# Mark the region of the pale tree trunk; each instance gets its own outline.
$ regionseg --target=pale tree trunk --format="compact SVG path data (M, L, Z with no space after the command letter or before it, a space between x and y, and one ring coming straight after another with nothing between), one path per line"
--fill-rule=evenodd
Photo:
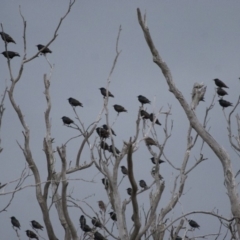
M148 45L153 57L153 62L156 63L161 70L164 76L169 87L169 91L172 92L181 105L186 114L191 126L208 145L216 155L220 161L222 165L224 174L224 182L227 189L228 195L230 201L231 207L231 211L237 225L238 237L240 240L240 201L236 185L235 178L229 156L222 146L209 134L199 121L194 112L194 108L191 108L180 91L179 91L174 82L171 74L170 70L167 65L162 59L154 45L148 28L146 24L146 15L143 20L141 13L139 9L137 9L138 19L140 25L144 34L145 39Z

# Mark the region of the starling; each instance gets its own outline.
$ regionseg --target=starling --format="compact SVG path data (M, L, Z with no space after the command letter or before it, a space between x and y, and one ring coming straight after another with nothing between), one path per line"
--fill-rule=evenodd
M102 182L106 189L107 187L108 189L109 182L108 184L108 179L104 178L102 178Z
M117 113L118 111L118 114L122 112L127 112L127 111L123 106L115 104L116 105L113 105L114 108Z
M33 232L30 230L26 230L26 235L30 238L35 238L35 239L39 240L38 236Z
M156 161L154 157L150 158L153 164L156 164ZM164 163L166 161L159 159L159 164Z
M102 228L102 226L101 222L96 219L96 217L93 217L92 220L92 224L96 227Z
M161 124L158 119L157 120L155 116L152 112L150 115L150 121L153 122L154 122L155 118L156 119L155 124L160 125L161 125Z
M129 195L131 196L132 194L132 188L128 188L126 189L128 194Z
M77 106L83 107L82 103L77 100L73 98L68 98L69 104L74 107L78 107Z
M81 228L85 225L86 225L86 219L84 215L81 215L79 220Z
M221 99L219 100L218 100L220 105L224 108L231 106L232 106L232 103L229 102L225 100Z
M16 43L11 36L3 32L0 32L1 37L3 40L4 41L8 42L6 43L11 43L11 42L15 44L16 44Z
M224 84L226 83L224 83L220 80L216 78L217 79L213 79L215 82L216 86L220 87L221 88L227 88L229 87Z
M113 153L113 146L111 144L109 147L109 152ZM115 146L115 150L116 154L120 154L120 152Z
M103 150L108 150L109 152L109 147L107 143L105 141L101 141L100 146Z
M94 240L108 240L101 235L103 234L100 234L97 230L94 234Z
M69 124L73 123L75 122L71 119L65 116L64 117L63 115L62 120L65 125L71 125Z
M109 131L109 129L107 125L105 124L101 127L104 127L102 128L106 130ZM111 131L114 136L116 136L116 135L112 128L111 127Z
M32 220L31 223L32 223L32 227L35 229L38 229L43 230L43 226L36 221L34 220Z
M45 54L49 53L53 53L52 52L49 48L46 48L42 51L40 52L45 55ZM37 45L36 45L39 51L45 47L44 45L39 44Z
M228 94L225 90L221 88L217 88L217 92L218 96L223 96L228 95Z
M150 104L152 102L150 101L145 97L141 95L140 95L138 96L137 96L139 101L142 105L146 104Z
M101 92L101 93L104 97L104 99L107 95L107 90L105 88L101 87L102 88L99 88ZM110 97L114 97L114 96L109 90L108 92L108 96Z
M140 187L142 188L146 188L147 186L146 182L144 180L140 180L139 183Z
M3 56L7 58L9 57L9 59L11 59L17 56L20 57L19 53L11 51L5 51L1 53L1 54L5 55ZM8 53L8 57L7 57L7 53Z
M11 218L11 222L13 226L14 227L18 228L20 231L20 224L18 220L13 216Z
M121 166L121 170L124 175L128 175L128 170L125 166Z
M178 236L174 239L177 240L181 240L183 239L179 236Z
M156 142L151 138L149 137L148 136L145 140L146 145L149 146L153 145L157 146Z
M102 128L98 127L97 129L96 127L96 130L100 138L108 138L109 136L109 132L106 130Z
M150 114L145 111L146 110L142 110L141 109L140 114L143 119L149 119L150 118Z
M200 227L198 223L193 220L188 220L189 224L192 228L198 228L199 230Z
M92 229L86 224L82 226L81 225L81 229L85 232L90 232Z
M111 218L113 221L117 221L117 218L116 213L112 212L109 213Z
M152 177L155 178L156 173L156 169L157 168L153 167L151 173ZM158 178L159 176L159 180L162 180L163 178L159 173Z
M99 200L101 201L98 201L99 208L104 212L106 211L106 207L103 201Z

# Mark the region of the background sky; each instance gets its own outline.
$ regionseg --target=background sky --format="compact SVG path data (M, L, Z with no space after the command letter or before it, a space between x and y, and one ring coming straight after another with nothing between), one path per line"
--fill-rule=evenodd
M177 166L181 166L186 148L186 140L188 121L180 105L170 92L159 68L152 62L152 58L137 19L136 8L140 8L142 12L147 11L147 23L156 47L170 68L175 82L186 98L190 103L192 87L195 82L203 82L207 87L205 103L201 103L196 112L199 119L203 120L206 108L210 104L215 91L214 78L222 79L229 87L227 100L236 103L239 93L240 32L239 27L240 17L239 13L240 1L224 1L220 0L210 1L144 1L140 0L124 1L77 1L60 28L58 37L49 47L53 53L48 55L48 59L55 66L51 82L52 112L51 110L52 135L55 139L54 147L63 145L69 138L78 134L72 129L63 126L61 118L64 115L74 119L74 113L66 100L70 97L74 97L83 103L84 108L77 110L86 127L95 120L102 107L103 101L99 88L105 86L115 55L116 36L120 25L123 26L118 47L122 51L111 80L110 90L116 98L109 100L109 115L111 123L115 119L116 113L112 107L113 103L122 105L129 111L120 115L113 128L116 132L115 143L118 149L122 148L123 142L135 135L135 124L138 111L140 105L136 96L143 95L150 99L154 104L146 106L148 111L168 110L168 105L172 106L173 133L165 149L166 156ZM9 44L8 49L17 52L23 57L23 24L19 12L19 4L27 23L27 58L37 52L36 44L46 44L52 37L59 20L65 13L68 5L68 1L0 1L0 21L3 25L5 32L12 36L17 44ZM211 211L218 208L219 214L230 219L231 215L229 202L223 182L223 171L219 161L206 144L202 152L207 159L189 174L182 198L169 218L179 217L183 213L195 210ZM46 103L44 93L43 74L49 73L49 66L44 57L40 56L24 66L24 73L15 90L15 97L25 116L26 121L31 130L31 147L34 159L41 174L42 182L46 179L47 172L42 142L45 135L44 114ZM16 141L23 143L22 128L7 96L5 103L6 110L3 119L1 133L3 151L0 155L0 182L6 182L18 178L25 164L25 159ZM21 239L26 239L24 230L31 229L28 222L34 219L43 224L42 216L36 200L34 188L28 188L18 193L8 211L0 214L0 233L6 239L17 239L9 218L14 215L21 223ZM107 201L107 196L100 180L103 176L93 167L76 173L69 178L80 178L89 181L94 179L94 183L79 181L70 181L69 190L73 190L73 197L81 201L85 199L98 212L97 200ZM229 153L235 173L239 170L239 160L230 147L224 116L216 98L214 107L209 116L210 133ZM150 154L142 142L140 148L134 155L134 171L136 180L145 179L148 184L152 182ZM168 202L174 178L178 173L167 162L161 166L161 173L165 180L166 187L158 209L165 206ZM200 223L201 229L195 231L194 236L218 232L219 221L211 216L203 215L194 215L190 217ZM9 81L9 76L6 59L1 55L0 60L1 79L0 84L1 94ZM67 152L68 162L75 160L82 139L76 139L68 145ZM55 208L52 206L51 215L59 239L63 239L63 231L58 221ZM70 214L80 233L78 218L83 213L78 209L69 208ZM192 166L199 156L201 140L191 154L188 169ZM149 210L148 190L139 197L139 205ZM130 185L126 177L120 187L122 200L128 197L126 190ZM14 58L11 62L14 75L16 76L22 58ZM160 143L164 137L163 127L155 126ZM90 155L87 147L80 162L90 162ZM78 203L93 217L92 212L83 202ZM0 210L8 200L9 197L1 197ZM132 211L130 203L127 208L127 218L131 219ZM56 153L56 161L57 171L61 169L60 159ZM4 42L0 40L0 52L4 51ZM106 123L104 114L99 125ZM24 185L33 183L32 176ZM131 228L132 220L127 220L129 229ZM159 120L164 123L164 116L160 115ZM13 187L8 187L4 191L11 191ZM122 164L126 165L126 157ZM92 144L96 134L91 139ZM44 230L43 236L47 238ZM231 109L226 109L227 114Z

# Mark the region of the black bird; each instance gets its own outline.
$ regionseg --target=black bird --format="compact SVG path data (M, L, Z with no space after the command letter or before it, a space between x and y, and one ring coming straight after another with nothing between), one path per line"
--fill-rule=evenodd
M106 189L107 187L108 189L109 182L108 184L108 179L104 178L102 178L102 182Z
M81 225L81 229L85 232L89 232L93 230L86 224L82 226Z
M39 240L38 236L33 232L30 230L26 230L26 235L30 238L35 238L35 239Z
M96 130L100 138L108 138L109 136L109 132L106 130L102 128L98 127L97 129L96 127Z
M118 111L118 114L122 112L127 112L127 111L123 106L115 104L116 105L113 105L114 108L117 113Z
M121 166L121 170L124 175L128 175L128 170L125 166Z
M117 221L117 218L116 213L112 212L109 213L111 218L113 221Z
M32 220L31 223L32 223L32 227L35 229L38 229L43 230L43 226L36 221L34 220Z
M142 188L146 188L147 186L146 182L144 180L140 180L139 183L140 187Z
M222 82L222 81L217 78L212 80L216 81L215 82L216 86L217 86L221 88L228 88L230 87L226 86L226 84Z
M11 42L15 44L16 44L16 43L11 36L6 33L0 32L1 37L3 40L4 41L8 42L6 43L11 43Z
M140 114L143 119L149 119L150 118L150 114L145 111L146 110L142 110L141 109Z
M104 97L104 99L107 95L107 90L105 88L101 87L102 88L99 88L101 92L101 93ZM108 96L110 97L114 97L114 96L109 90L108 92Z
M109 147L107 143L105 141L101 141L100 146L103 150L108 150L109 152Z
M150 101L145 97L141 95L140 95L138 96L137 96L139 101L142 105L146 104L150 104L152 102Z
M228 95L228 94L225 90L221 88L217 88L217 92L218 96L223 96Z
M181 240L183 239L179 236L178 236L174 239L177 240Z
M94 240L108 240L101 235L103 234L100 234L97 230L94 234Z
M96 217L93 217L92 220L92 224L96 227L102 228L102 226L101 222L96 219Z
M192 228L198 228L199 230L200 226L197 222L196 222L193 220L188 220L189 224Z
M83 107L82 103L77 100L73 98L68 98L69 104L74 107L78 107L77 106Z
M149 146L153 145L157 146L156 142L151 138L149 137L148 136L145 140L146 145Z
M9 57L9 59L11 59L17 56L20 57L19 53L11 51L5 51L1 53L1 54L5 55L3 56L7 58ZM8 57L7 57L7 53L8 53Z
M132 194L132 188L128 188L126 189L128 194L129 195L131 196Z
M109 131L109 129L107 125L105 124L101 126L104 128L102 129L104 129L108 131ZM116 135L112 128L111 127L111 131L114 136L116 136Z
M151 113L149 118L151 122L154 122L155 118L156 118L154 114L152 113ZM160 125L161 125L161 124L158 119L156 119L155 124Z
M224 108L231 106L233 106L232 103L229 102L223 99L219 99L221 100L218 100L220 105Z
M64 124L67 125L71 125L69 124L73 123L75 122L71 119L65 116L64 116L61 118Z
M156 164L156 161L154 157L150 158L153 164ZM159 159L159 164L164 163L166 161Z
M14 227L18 228L20 231L20 224L18 220L13 216L11 218L11 222L13 226Z
M109 152L114 153L113 150L113 146L111 144L109 147ZM115 146L115 150L116 154L120 154L120 152Z
M40 52L45 55L45 54L49 53L53 53L52 52L49 48L46 48L42 51ZM37 45L36 45L39 51L45 47L44 45L39 44Z
M81 228L85 225L86 225L86 219L84 215L81 215L79 220Z

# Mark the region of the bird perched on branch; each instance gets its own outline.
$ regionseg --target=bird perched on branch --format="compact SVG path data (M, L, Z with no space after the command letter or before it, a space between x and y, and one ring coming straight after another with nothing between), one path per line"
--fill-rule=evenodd
M140 114L143 119L149 119L150 118L150 114L145 111L146 110L142 110L141 109Z
M80 223L80 227L82 228L85 224L86 226L86 219L84 215L81 215L79 221Z
M108 184L108 179L104 178L102 178L102 182L106 189L107 187L108 189L109 182Z
M193 228L198 228L199 230L200 226L196 221L195 223L195 221L190 219L189 221L188 219L189 225Z
M31 223L32 223L32 227L35 229L38 229L43 230L43 226L36 221L34 220L32 220Z
M92 224L96 227L102 228L102 225L100 221L96 219L98 218L94 217L92 219Z
M233 104L223 99L219 99L221 100L218 100L220 105L224 108L231 106L233 106Z
M104 238L102 234L100 234L97 230L94 234L94 240L106 240L108 239Z
M123 106L115 104L116 105L113 105L114 108L117 113L118 111L118 114L122 112L127 112L127 111Z
M128 175L128 170L125 166L121 166L121 170L124 175Z
M3 54L5 58L6 58L10 57L8 58L11 59L17 56L20 57L19 53L11 51L5 51L0 54ZM8 57L7 56L8 54Z
M225 90L221 88L217 88L217 92L218 96L223 96L228 95L228 94Z
M65 116L64 116L61 118L65 126L66 125L71 125L69 124L73 123L75 122L71 119Z
M42 50L46 46L40 44L36 45L38 49L38 51L41 51L42 54L44 54L44 55L48 53L52 53L52 51L49 48L46 48L44 50ZM42 51L41 50L42 50Z
M156 142L151 138L149 137L148 136L145 140L146 145L149 146L153 145L157 146Z
M155 118L156 118L154 114L152 113L151 113L149 118L151 122L154 122ZM161 124L158 119L156 119L155 124L160 125L161 125Z
M11 43L11 42L15 44L16 44L16 43L11 36L6 33L2 32L0 32L0 33L2 40L8 42L6 43Z
M143 106L145 104L149 104L152 102L150 101L145 97L141 95L140 95L138 96L137 96L139 101L142 105Z
M112 212L109 213L111 218L113 221L117 221L117 218L116 213Z
M30 238L34 238L38 240L39 240L38 236L32 231L30 230L26 230L26 235Z
M109 147L109 152L114 153L113 150L113 146L111 144ZM120 152L115 146L115 150L116 154L120 154Z
M99 88L101 92L101 93L104 97L104 99L107 95L107 90L105 88L101 87L102 88ZM108 90L108 97L113 97L114 99L114 95Z
M107 143L105 141L101 141L100 146L103 150L108 150L109 152L109 147Z
M146 182L144 180L140 180L139 183L140 187L142 188L146 188L147 186Z
M129 195L131 196L132 194L132 188L128 188L126 189L128 194Z
M103 201L99 200L101 201L98 201L99 208L104 212L106 212L106 207Z
M85 225L81 226L81 229L85 232L91 232L92 231L92 227L91 229L86 223Z
M102 128L98 127L97 129L96 127L96 132L97 132L100 138L108 138L109 136L109 132L106 130Z
M153 157L151 158L150 158L153 164L156 164L157 160ZM163 160L159 159L158 163L159 161L159 164L166 162Z
M109 129L107 125L105 124L101 126L104 127L102 128L106 130L109 131ZM116 135L112 128L110 128L111 131L114 136L116 136Z
M20 231L20 224L18 220L13 216L11 218L11 222L13 226L14 227L18 228Z
M77 107L78 106L83 107L82 103L77 100L73 98L68 98L69 104L73 107Z
M220 87L221 88L228 88L228 86L223 82L217 78L212 80L215 81L216 86Z

